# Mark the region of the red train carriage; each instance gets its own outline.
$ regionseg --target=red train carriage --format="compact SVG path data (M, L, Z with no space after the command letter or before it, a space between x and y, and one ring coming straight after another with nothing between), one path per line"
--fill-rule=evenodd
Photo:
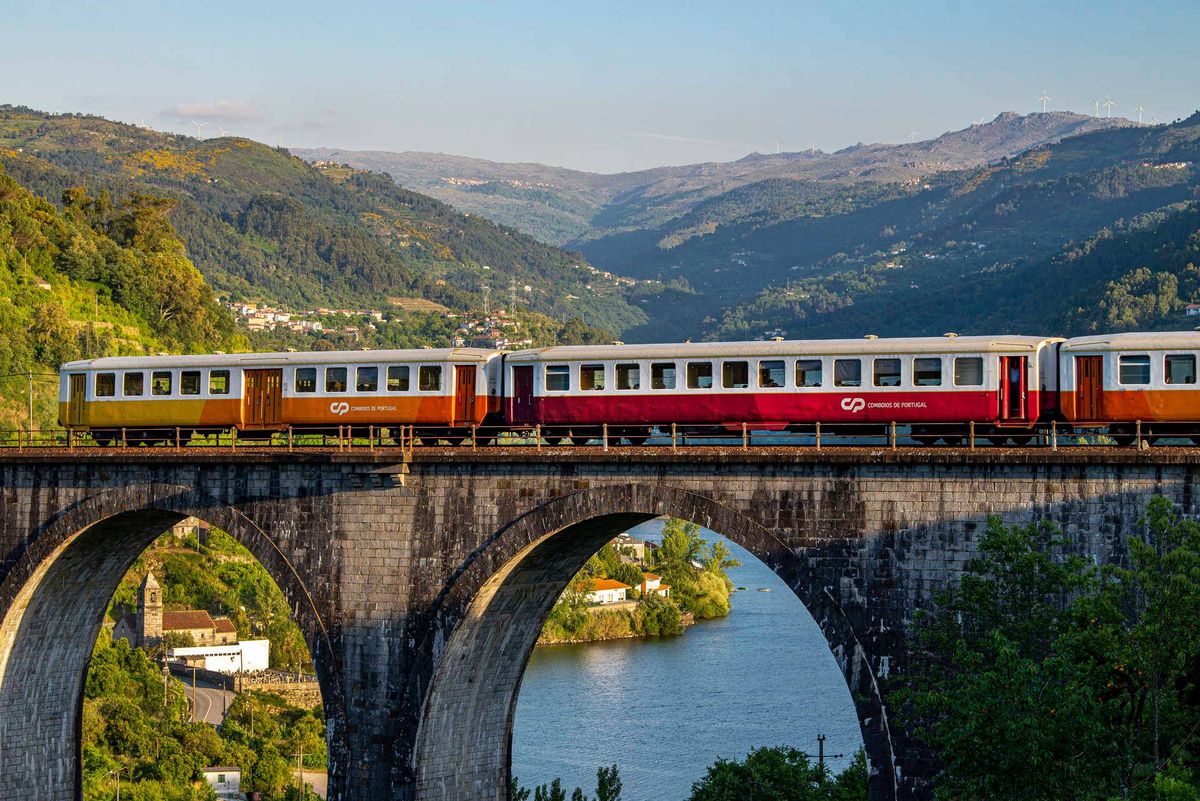
M972 422L981 435L1029 438L1037 421L1056 407L1057 373L1053 349L1059 339L1039 337L947 337L883 339L555 347L511 353L505 358L506 418L514 427L540 424L550 437L588 438L606 423L634 442L669 424L735 429L745 425L758 430L806 430L817 423L865 428L893 423L911 426L914 436L925 439L961 436Z
M60 369L60 423L70 429L90 431L99 442L110 442L126 432L143 441L173 437L175 428L190 432L236 431L257 434L289 428L326 431L348 426L354 430L412 425L438 435L461 436L499 410L500 352L481 349L424 349L338 352L231 354L105 358L68 363Z
M1200 385L1197 381L1197 360L1200 355L1200 332L1128 333L1069 338L1060 345L1061 403L1063 417L1077 429L1103 427L1121 443L1132 442L1138 432L1152 439L1168 436L1190 436L1200 444Z

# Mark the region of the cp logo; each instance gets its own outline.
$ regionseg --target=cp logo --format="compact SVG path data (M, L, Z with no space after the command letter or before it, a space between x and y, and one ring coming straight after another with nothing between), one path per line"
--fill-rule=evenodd
M348 403L343 401L344 402L332 402L329 407L330 412L339 416L348 413L350 408Z
M862 411L865 407L865 400L860 397L848 397L841 400L840 405L842 409L852 413L856 413Z

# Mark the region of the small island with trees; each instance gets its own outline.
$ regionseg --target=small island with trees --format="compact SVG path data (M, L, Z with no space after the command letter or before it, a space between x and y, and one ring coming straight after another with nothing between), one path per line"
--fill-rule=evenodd
M550 613L538 641L539 645L675 635L694 621L723 617L730 612L730 597L734 588L725 571L738 565L723 540L710 543L701 536L699 525L669 517L663 525L661 545L635 548L623 544L619 538L601 548L572 579Z

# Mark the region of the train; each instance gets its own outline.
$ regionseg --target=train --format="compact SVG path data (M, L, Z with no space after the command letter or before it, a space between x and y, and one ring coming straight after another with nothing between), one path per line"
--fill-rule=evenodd
M86 433L103 446L119 439L150 443L213 433L251 439L282 431L323 433L406 429L422 440L461 443L467 436L493 441L501 432L537 432L549 444L583 444L603 436L637 445L676 427L703 432L758 431L808 433L825 429L867 434L900 427L920 444L960 444L968 434L993 443L1027 444L1050 426L1063 433L1101 431L1117 440L1187 438L1200 445L1200 385L1196 384L1200 331L1057 337L1004 335L694 343L557 346L512 351L466 348L111 357L69 362L60 368L59 417L65 429Z

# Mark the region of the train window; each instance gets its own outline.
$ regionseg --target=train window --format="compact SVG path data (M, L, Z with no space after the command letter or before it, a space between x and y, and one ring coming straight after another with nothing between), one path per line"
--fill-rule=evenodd
M567 365L548 365L545 369L545 389L548 391L560 391L565 392L570 390L570 367Z
M1165 367L1164 376L1166 384L1196 384L1196 357L1192 354L1170 354L1165 357Z
M764 388L781 388L785 386L785 362L781 360L771 360L767 361L759 361L758 374L759 387Z
M821 387L823 382L822 367L822 361L818 359L801 359L796 362L796 387Z
M294 388L297 393L315 393L317 389L317 373L316 368L309 367L307 368L296 368L294 374Z
M378 389L378 367L374 366L361 366L356 369L356 392L376 392Z
M230 393L230 372L227 370L212 370L209 374L209 395L226 395Z
M860 359L837 359L834 363L834 385L842 387L857 387L862 385L862 367Z
M1121 355L1119 359L1119 383L1123 385L1144 385L1150 383L1150 357L1146 355Z
M667 363L652 363L651 368L651 389L675 389L677 384L676 371L676 365L669 362Z
M630 364L616 364L616 388L619 390L635 390L640 389L640 366L635 363Z
M201 391L201 376L200 371L182 371L180 375L180 395L199 395Z
M749 367L748 362L744 361L722 362L722 386L725 388L749 388Z
M96 397L114 397L116 384L115 373L98 373L95 377L95 382L94 393Z
M585 364L580 366L580 389L584 391L599 391L605 389L605 374L604 365L600 364Z
M167 396L171 395L172 389L172 374L168 371L156 371L152 373L151 388L152 395L159 396Z
M954 362L954 382L956 386L981 386L983 382L983 357L955 357Z
M144 374L140 372L127 372L123 374L123 396L130 397L142 396L144 393Z
M713 367L711 362L688 362L686 368L687 387L693 389L711 389L713 385Z
M942 358L915 358L913 364L913 382L915 386L942 386Z
M881 387L893 387L901 385L901 360L897 358L881 358L874 360L873 368L874 376L874 385Z
M347 375L348 371L346 367L327 367L325 370L325 391L341 393L347 391Z
M392 392L405 392L409 390L410 384L410 372L408 366L398 366L394 365L388 367L387 374L387 391Z
M418 370L418 387L419 391L432 392L440 391L442 386L442 365L421 365Z

